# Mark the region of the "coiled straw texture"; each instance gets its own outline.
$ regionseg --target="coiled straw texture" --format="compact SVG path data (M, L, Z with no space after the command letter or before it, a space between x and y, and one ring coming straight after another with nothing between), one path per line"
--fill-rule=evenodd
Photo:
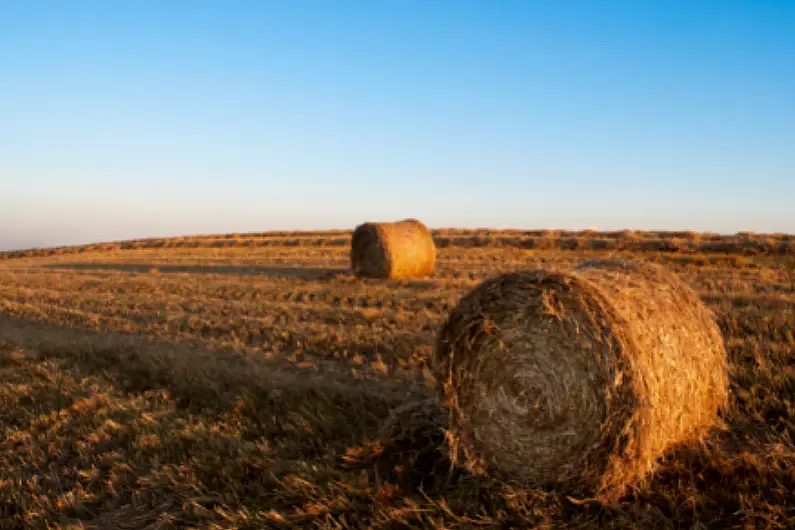
M434 366L444 405L450 411L448 439L453 461L469 470L528 485L585 491L605 500L622 495L629 485L651 472L659 456L670 447L702 438L716 421L717 413L727 400L727 359L722 337L710 311L702 303L696 293L673 274L656 265L638 262L590 261L571 271L530 270L505 274L482 283L461 300L439 332Z

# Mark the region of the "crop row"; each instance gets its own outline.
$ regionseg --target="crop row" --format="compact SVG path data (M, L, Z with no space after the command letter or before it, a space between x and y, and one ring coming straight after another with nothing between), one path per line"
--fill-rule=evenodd
M795 255L795 237L783 234L761 234L743 233L731 235L702 234L687 232L630 232L500 231L484 230L480 231L464 231L458 236L455 231L435 231L434 240L438 248L497 248L616 251L686 253L713 253L755 255ZM350 246L350 232L335 232L325 233L274 233L147 239L53 248L12 251L0 253L0 259L7 259L75 254L87 252L174 248L209 248L213 249L236 248L341 248Z

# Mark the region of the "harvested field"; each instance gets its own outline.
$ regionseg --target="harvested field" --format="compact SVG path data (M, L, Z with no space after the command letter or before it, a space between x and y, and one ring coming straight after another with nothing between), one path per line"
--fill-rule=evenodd
M4 254L0 267L0 528L493 528L516 527L621 528L787 528L795 508L795 239L782 235L713 236L701 234L448 231L436 232L436 271L425 279L384 280L356 279L350 271L349 232L274 233L168 239ZM729 356L730 403L718 427L703 441L667 452L650 482L606 506L550 490L521 488L451 468L429 388L424 385L438 328L461 297L486 278L531 266L572 267L585 259L642 257L662 264L678 274L716 314Z

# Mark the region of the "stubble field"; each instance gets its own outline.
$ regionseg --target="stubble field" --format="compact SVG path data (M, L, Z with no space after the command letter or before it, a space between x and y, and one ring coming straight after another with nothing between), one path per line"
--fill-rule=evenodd
M421 280L357 280L348 271L348 232L272 233L152 240L3 254L0 266L0 528L521 528L795 528L795 237L746 234L728 237L687 233L616 233L499 232L458 230L435 233L439 254L436 274ZM701 445L681 448L666 456L657 474L617 504L606 506L548 491L523 489L452 470L444 455L439 409L428 402L427 371L437 328L461 296L489 276L530 266L570 267L585 259L609 256L643 257L666 265L692 286L715 313L730 355L731 405L715 432Z

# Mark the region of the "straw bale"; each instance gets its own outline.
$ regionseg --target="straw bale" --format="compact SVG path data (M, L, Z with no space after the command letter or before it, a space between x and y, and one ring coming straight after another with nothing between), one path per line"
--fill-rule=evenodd
M703 305L696 293L670 272L649 263L618 261L589 261L571 271L529 270L500 275L481 284L462 299L439 331L435 357L435 370L443 403L449 413L449 441L452 461L472 471L531 486L547 486L562 490L578 490L601 499L615 498L654 469L655 462L669 447L701 439L716 422L717 413L727 401L727 359L722 337L710 311Z
M357 276L363 277L396 279L427 276L435 269L436 249L432 235L425 225L414 219L407 219L402 221L387 223L364 223L355 229L351 244L351 257L352 269Z

